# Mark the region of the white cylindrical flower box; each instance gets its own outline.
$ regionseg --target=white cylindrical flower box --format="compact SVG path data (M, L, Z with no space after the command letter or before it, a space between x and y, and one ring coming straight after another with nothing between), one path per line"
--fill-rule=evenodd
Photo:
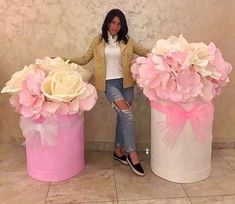
M174 110L170 110L166 111L166 105L163 109L156 108L151 102L151 168L154 174L169 181L180 183L188 183L200 181L208 177L210 173L211 167L212 132L213 114L213 104L197 109L190 104L181 106L181 113L174 113ZM181 118L182 114L184 114L183 121L184 119L184 124L178 133L177 139L173 139L176 135L172 134L167 143L166 136L166 129L169 128L166 121L175 117L176 123L183 119ZM202 138L198 138L198 133L204 136ZM167 123L172 125L172 121ZM194 123L192 126L192 120ZM177 123L174 127L178 125ZM165 126L165 128L161 127ZM173 114L180 114L178 115Z

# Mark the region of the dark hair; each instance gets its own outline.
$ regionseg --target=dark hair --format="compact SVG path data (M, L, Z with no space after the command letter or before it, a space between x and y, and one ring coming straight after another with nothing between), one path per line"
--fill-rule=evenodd
M105 42L109 43L108 42L108 27L110 23L111 23L114 18L114 17L118 17L120 19L121 27L121 28L117 35L118 36L117 39L118 42L122 41L126 44L128 41L128 28L125 16L121 10L117 9L111 9L106 16L102 26L102 38L104 38Z

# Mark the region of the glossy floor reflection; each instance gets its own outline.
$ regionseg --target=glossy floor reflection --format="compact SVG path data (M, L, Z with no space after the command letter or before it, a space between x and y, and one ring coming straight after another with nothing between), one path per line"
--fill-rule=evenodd
M89 151L85 152L86 166L84 170L78 175L64 182L52 183L41 182L28 177L26 171L26 166L25 147L17 145L0 144L0 204L51 204L104 203L109 204L113 203L128 204L200 204L223 204L235 204L235 149L214 150L212 160L212 172L209 178L200 182L189 184L179 184L170 182L160 178L153 174L150 168L149 161L149 155L140 152L140 159L146 173L145 177L139 177L132 173L130 167L112 159L112 152L108 151Z

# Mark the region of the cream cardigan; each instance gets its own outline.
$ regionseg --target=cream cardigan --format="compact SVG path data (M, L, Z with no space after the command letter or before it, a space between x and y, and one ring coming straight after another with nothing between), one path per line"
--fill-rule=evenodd
M80 65L84 65L91 61L94 57L94 73L95 85L96 89L100 91L104 91L105 89L106 69L104 51L105 47L105 43L104 39L101 39L101 34L93 39L87 51L83 56L71 59L70 62L72 62L76 63ZM129 37L127 44L121 43L120 42L121 60L121 65L123 69L123 84L124 88L130 87L134 85L134 83L130 69L134 55L135 54L139 55L140 56L146 56L149 52L148 50L144 48L133 40L133 39Z

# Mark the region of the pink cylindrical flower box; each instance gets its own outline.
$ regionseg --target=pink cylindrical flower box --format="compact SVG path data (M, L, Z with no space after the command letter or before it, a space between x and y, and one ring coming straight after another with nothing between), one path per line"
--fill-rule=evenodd
M57 120L58 124L58 132L54 139L54 145L43 145L41 141L40 137L33 137L26 143L27 165L27 171L29 176L35 179L48 182L53 182L62 181L70 178L74 176L83 170L85 165L84 158L84 119L82 115L76 114L64 116L65 115L59 115Z

